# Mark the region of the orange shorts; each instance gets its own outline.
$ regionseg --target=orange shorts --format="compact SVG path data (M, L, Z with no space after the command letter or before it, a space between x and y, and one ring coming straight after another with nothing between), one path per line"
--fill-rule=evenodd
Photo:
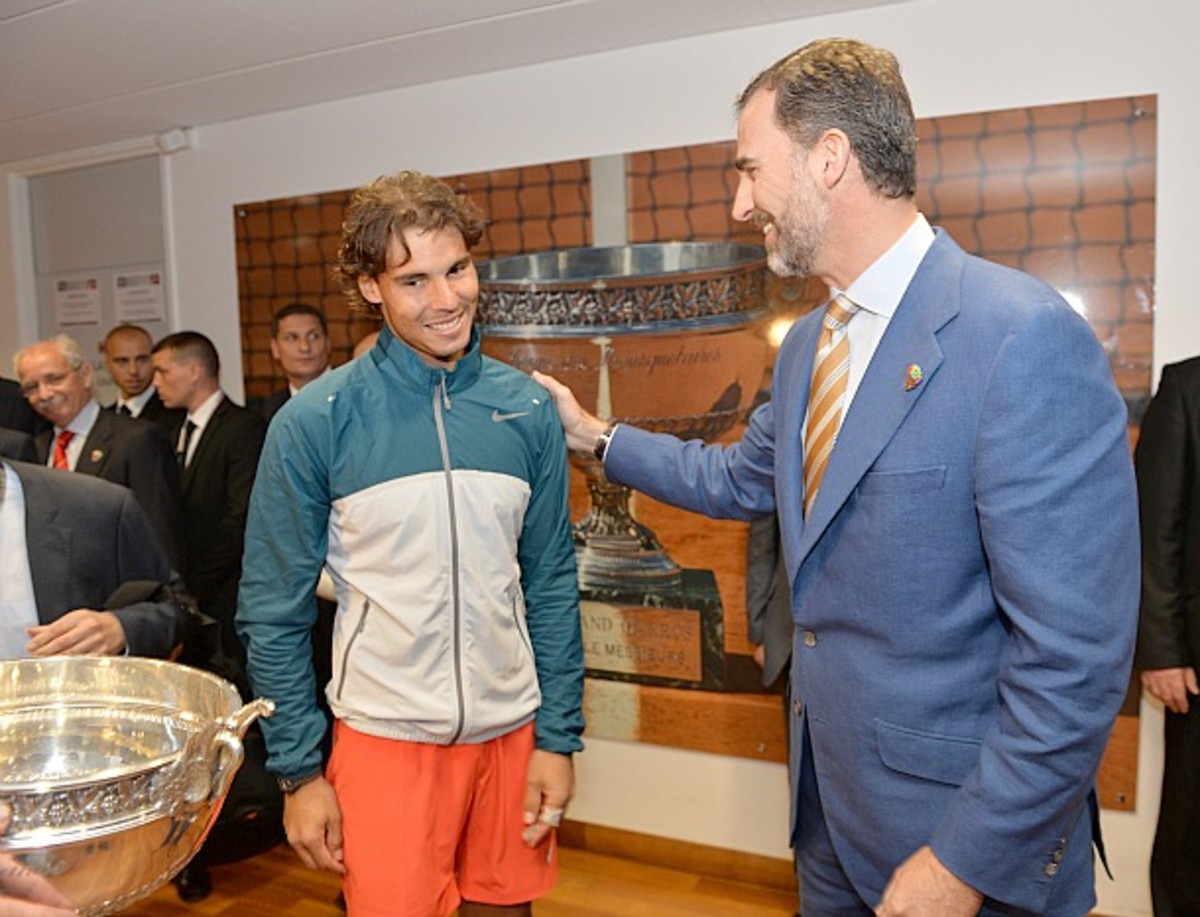
M337 794L343 818L344 854L344 892L350 917L440 917L451 914L462 899L490 905L518 905L546 894L556 881L558 867L554 834L531 851L522 840L524 799L528 763L534 747L533 723L486 743L442 746L373 737L336 722L333 749L327 775Z

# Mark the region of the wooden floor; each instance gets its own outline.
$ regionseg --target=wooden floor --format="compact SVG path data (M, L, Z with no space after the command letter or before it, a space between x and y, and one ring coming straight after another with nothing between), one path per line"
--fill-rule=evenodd
M795 910L795 895L782 890L745 885L576 849L562 848L560 879L553 893L535 905L535 917L740 917L791 917ZM340 888L336 875L305 869L288 847L282 846L250 860L212 869L214 892L207 900L191 905L181 902L170 884L121 914L142 917L269 917L339 917L343 912L333 904Z

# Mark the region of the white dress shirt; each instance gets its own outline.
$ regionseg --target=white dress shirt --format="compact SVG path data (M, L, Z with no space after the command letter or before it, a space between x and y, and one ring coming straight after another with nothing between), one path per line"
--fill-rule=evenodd
M114 406L120 414L122 407L126 408L131 415L136 418L140 417L142 412L150 399L156 394L156 389L153 385L149 385L143 392L129 399L119 394Z
M7 464L0 463L0 542L3 546L0 556L0 659L14 659L29 656L26 648L29 640L28 629L39 623L26 542L25 503L20 479Z
M187 453L184 460L184 468L189 465L204 431L224 396L222 391L218 390L202 403L195 412L189 412L180 430L176 448L177 452L182 450L186 433L187 422L191 422L196 426L188 444Z
M847 330L850 346L850 359L843 413L845 417L870 362L903 296L935 237L934 232L924 216L918 213L908 230L844 291L832 290L833 295L842 292L861 309L848 324Z

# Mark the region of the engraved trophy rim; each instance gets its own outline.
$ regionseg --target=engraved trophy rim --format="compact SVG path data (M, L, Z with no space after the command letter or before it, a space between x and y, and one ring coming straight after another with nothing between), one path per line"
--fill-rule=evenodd
M508 337L577 337L608 333L630 334L695 332L751 323L764 317L765 249L754 244L726 242L667 242L567 248L496 257L476 264L480 290L478 320L483 333Z
M478 262L480 281L495 287L558 289L591 289L600 286L643 286L655 280L671 281L685 275L689 279L726 274L741 269L755 269L766 264L765 248L756 244L733 242L670 242L632 243L603 246L581 246L501 256Z

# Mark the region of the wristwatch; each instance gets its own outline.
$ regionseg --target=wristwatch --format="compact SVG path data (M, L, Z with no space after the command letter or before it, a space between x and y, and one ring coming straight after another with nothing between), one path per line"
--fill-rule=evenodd
M277 777L277 783L281 792L286 795L291 794L304 785L322 776L322 772L318 771L301 777L295 778Z
M616 423L610 423L599 436L596 441L593 448L593 454L597 461L603 463L606 452L617 425Z

